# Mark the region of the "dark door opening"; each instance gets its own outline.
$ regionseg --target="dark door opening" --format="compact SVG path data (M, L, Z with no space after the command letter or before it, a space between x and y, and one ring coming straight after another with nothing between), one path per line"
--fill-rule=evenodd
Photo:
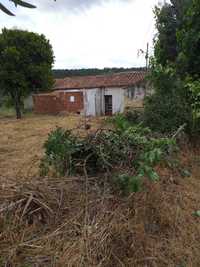
M106 95L105 98L105 115L107 116L111 116L113 112L112 97L112 95Z

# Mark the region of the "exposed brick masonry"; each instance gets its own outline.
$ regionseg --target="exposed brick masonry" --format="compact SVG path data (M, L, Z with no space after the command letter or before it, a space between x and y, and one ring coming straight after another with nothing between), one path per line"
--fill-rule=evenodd
M35 95L33 96L34 106L34 110L36 113L43 114L53 114L51 115L57 114L61 112L81 112L83 109L83 93L81 92L72 92L74 93L66 92L60 92L57 94L41 94ZM70 102L70 97L74 97L74 102Z

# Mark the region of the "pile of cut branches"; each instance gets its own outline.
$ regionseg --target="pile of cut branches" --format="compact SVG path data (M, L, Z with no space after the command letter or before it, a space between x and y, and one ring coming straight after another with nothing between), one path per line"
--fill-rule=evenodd
M155 167L163 160L165 159L175 144L174 139L164 138L156 138L152 137L151 131L147 128L137 125L138 126L120 127L115 127L104 129L98 129L94 134L89 134L85 137L78 137L74 135L72 131L66 130L59 128L49 134L48 140L45 143L45 156L42 161L41 166L41 174L44 176L50 173L54 175L66 176L75 174L82 175L86 173L89 175L96 175L104 173L108 174L116 172L120 173L125 171L131 175L127 182L131 186L131 180L136 178L140 179L147 176L154 181L160 179L155 171Z

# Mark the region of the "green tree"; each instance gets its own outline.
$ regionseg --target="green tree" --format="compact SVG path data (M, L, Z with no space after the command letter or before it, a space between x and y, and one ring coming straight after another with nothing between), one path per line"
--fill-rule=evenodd
M183 78L179 75L181 67L180 69L178 66L179 59L182 52L182 47L178 38L177 39L178 34L184 30L184 21L189 19L185 17L191 5L191 1L187 0L171 0L171 4L165 4L160 8L156 7L155 11L156 19L156 26L158 33L155 39L155 44L154 57L151 63L151 69L149 77L155 91L154 95L147 98L145 104L145 112L144 116L146 124L153 129L163 132L171 132L178 128L182 124L186 123L189 131L192 126L192 106L190 92L186 86Z
M181 27L178 31L177 34L177 39L179 47L179 53L177 63L177 70L180 74L180 75L184 77L188 75L196 79L200 79L200 0L193 0L183 19Z
M170 4L165 4L162 8L156 7L154 13L155 13L156 21L156 27L158 32L154 41L155 44L154 49L156 61L160 64L164 66L165 66L170 62L175 62L178 53L177 48L176 32L177 30L177 21L175 8Z
M52 47L44 35L41 35L31 32L19 30L9 30L4 28L0 36L0 89L4 95L10 96L14 104L17 118L21 118L21 110L23 98L33 92L48 90L51 86L53 82L52 69L52 65L54 60Z
M156 27L158 32L154 41L155 43L155 58L160 65L165 66L168 64L175 63L177 59L180 48L179 47L179 43L177 39L177 32L181 30L183 26L183 22L186 16L188 8L191 4L191 0L171 0L170 4L166 3L161 7L155 7L154 11L156 20Z

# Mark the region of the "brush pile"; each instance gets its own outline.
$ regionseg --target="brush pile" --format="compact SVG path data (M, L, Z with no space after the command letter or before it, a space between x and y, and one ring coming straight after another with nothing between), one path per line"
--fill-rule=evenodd
M135 181L139 182L146 176L152 181L157 181L159 177L155 170L155 168L160 162L165 160L169 155L175 146L175 140L167 138L153 138L150 130L139 125L126 127L122 128L112 128L100 129L95 132L84 137L80 137L76 135L70 130L66 130L59 128L50 133L48 138L44 146L46 152L41 164L41 172L42 176L48 175L52 172L54 176L57 175L63 176L74 175L81 175L85 174L98 176L99 174L112 176L113 173L124 174L122 173L128 174L120 176L118 180L120 184L124 184L124 189L131 192L135 191Z

